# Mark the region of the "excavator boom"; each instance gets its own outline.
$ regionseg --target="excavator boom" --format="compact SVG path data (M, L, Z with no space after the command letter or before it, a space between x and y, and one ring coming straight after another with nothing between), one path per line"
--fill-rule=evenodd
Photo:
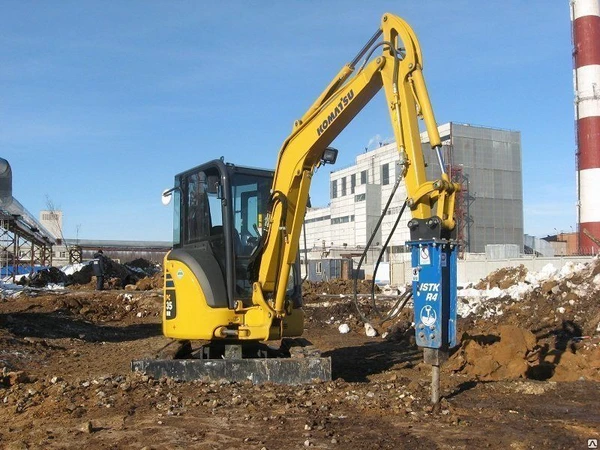
M254 288L256 303L263 304L265 298L273 297L269 307L275 316L282 316L285 310L284 295L290 268L296 259L301 227L305 214L311 178L328 146L379 91L384 88L391 121L399 152L412 216L417 222L439 217L438 237L448 236L455 227L453 214L454 196L459 186L451 182L443 166L441 180L427 180L421 145L418 118L423 118L432 148L438 148L442 145L422 72L423 65L420 47L413 31L405 21L391 14L384 14L380 29L354 60L340 71L302 118L295 122L293 132L284 143L279 153L273 185L274 196L259 276ZM358 57L381 47L383 53L355 71ZM381 43L376 44L375 39L380 36L384 37Z

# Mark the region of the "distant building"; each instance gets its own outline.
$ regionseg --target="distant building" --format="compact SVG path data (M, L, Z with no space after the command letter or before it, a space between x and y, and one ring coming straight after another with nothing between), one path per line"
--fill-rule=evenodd
M46 229L52 233L54 237L58 240L62 239L63 212L58 210L41 210L39 216L39 221Z
M548 236L542 239L547 242L551 245L554 251L554 256L570 256L579 254L578 243L578 235L574 232L569 233L560 233L556 235Z
M520 132L451 123L439 127L443 143L442 151L447 172L451 174L453 180L462 184L463 188L457 199L456 215L458 226L458 237L467 252L484 253L486 244L514 244L523 252L523 205ZM327 255L334 257L351 255L356 256L367 243L387 201L395 181L400 172L398 151L394 142L356 156L356 165L330 172L330 206L321 208L309 208L305 217L306 231L306 250L311 252L312 258ZM379 230L373 240L373 245L380 248L389 235L406 195L406 187L401 183ZM393 255L406 252L405 242L410 239L407 224L411 213L407 208L390 242L385 259L394 259ZM432 179L439 177L440 171L436 156L427 143L427 135L423 132L422 139L428 175ZM304 250L304 237L300 237L300 247Z
M63 235L63 212L56 210L44 210L39 213L40 223L53 234L57 241L52 250L52 266L59 267L75 262L84 262L93 258L93 254L99 249L103 249L106 256L121 263L128 262L140 258L146 259L155 263L160 264L166 254L172 247L172 243L163 241L135 241L113 240L62 239Z

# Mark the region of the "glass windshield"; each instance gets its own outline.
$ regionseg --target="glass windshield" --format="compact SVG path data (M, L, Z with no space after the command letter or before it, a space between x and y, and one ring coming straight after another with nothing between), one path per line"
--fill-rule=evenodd
M192 173L183 178L181 185L183 198L182 205L185 210L182 217L183 219L181 225L184 231L183 238L186 244L192 243L207 239L214 235L223 235L222 226L222 210L221 199L217 196L220 191L219 182L220 178L217 169L209 169Z
M234 212L234 226L236 234L234 244L236 255L241 256L250 256L258 244L258 239L262 233L263 223L267 210L270 190L272 182L272 178L253 175L241 174L236 174L232 181L232 192Z
M237 174L232 177L231 184L233 207L233 226L234 250L236 261L236 293L241 297L250 297L252 285L248 275L247 267L251 255L257 247L262 232L267 211L270 191L273 177L254 174Z

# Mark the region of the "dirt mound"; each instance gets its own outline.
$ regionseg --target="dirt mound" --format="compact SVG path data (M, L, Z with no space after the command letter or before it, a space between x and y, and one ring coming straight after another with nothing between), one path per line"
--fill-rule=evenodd
M550 265L545 266L540 272L527 272L521 267L494 272L477 284L482 291L465 289L459 300L459 329L464 332L460 348L452 358L450 367L463 374L486 380L509 380L517 378L527 378L536 380L573 381L580 379L600 380L599 360L600 354L600 260L594 259L587 263L568 263L559 270Z
M477 289L490 289L496 287L501 289L505 289L518 283L524 281L528 272L524 265L520 265L516 267L501 268L493 272L478 282L474 287Z
M107 287L111 289L121 289L128 285L135 285L140 281L147 278L142 284L139 290L157 289L162 287L162 281L161 268L150 261L140 258L125 264L121 264L105 256L105 276ZM95 285L95 278L92 265L88 263L84 265L78 270L68 275L54 267L47 268L35 273L29 277L22 277L18 282L20 285L38 288L43 288L52 284L59 284L76 288L81 286L88 287Z
M451 371L458 372L480 380L494 381L524 378L537 380L574 381L581 379L600 381L600 347L592 342L584 343L576 339L552 347L546 343L541 343L531 331L511 325L503 325L498 328L498 334L483 334L479 335L464 333L460 347L452 356L446 368Z
M354 280L342 280L336 279L334 280L314 282L306 280L302 283L302 287L303 297L305 301L319 301L323 295L353 295L354 291ZM372 282L367 280L359 280L357 286L357 294L371 294ZM375 284L374 289L374 293L380 293L380 288Z
M453 355L448 365L448 369L484 380L499 380L525 378L529 367L527 359L536 346L536 339L533 333L514 326L506 325L499 327L499 336L493 335L463 335L460 349Z
M522 272L515 278L513 284L503 289L495 287L478 291L474 289L464 289L459 292L459 302L458 307L459 315L467 320L465 330L476 325L480 328L487 325L485 331L494 332L493 328L499 325L510 324L531 330L539 337L544 334L556 337L562 333L563 326L572 330L572 336L578 339L600 333L600 303L597 299L600 294L600 260L594 259L587 263L568 263L559 270L549 264L537 273L527 273L522 281L518 281L523 276Z
M164 284L164 277L162 271L154 275L149 277L145 277L141 279L134 285L126 286L126 289L141 291L154 290L159 290L163 288Z

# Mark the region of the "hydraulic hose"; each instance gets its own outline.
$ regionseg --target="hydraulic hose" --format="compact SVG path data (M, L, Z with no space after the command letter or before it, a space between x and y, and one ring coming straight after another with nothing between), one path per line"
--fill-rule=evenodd
M304 255L305 271L305 275L302 279L301 281L303 282L308 278L309 274L309 270L308 257L307 252L308 254L307 246L306 229L306 225L305 221L303 221L303 225Z
M380 263L392 237L399 223L402 216L407 205L406 199L402 207L390 232L386 240L386 241L382 247L375 265L373 272L373 280L374 280ZM376 311L379 312L375 306L375 294L374 290L375 284L373 281L371 288L371 296L373 305Z
M402 177L398 177L393 187L385 206L371 235L360 258L357 268L354 275L354 285L353 300L359 317L365 322L369 322L369 320L362 312L359 306L357 292L358 294L358 274L369 249L377 233L393 199L395 193L400 184ZM378 312L376 306L375 307L374 295L372 295L372 305L376 312ZM375 280L373 276L372 285L372 292L374 292L374 286ZM404 206L401 211L401 214L404 210ZM385 248L381 251L385 250Z

